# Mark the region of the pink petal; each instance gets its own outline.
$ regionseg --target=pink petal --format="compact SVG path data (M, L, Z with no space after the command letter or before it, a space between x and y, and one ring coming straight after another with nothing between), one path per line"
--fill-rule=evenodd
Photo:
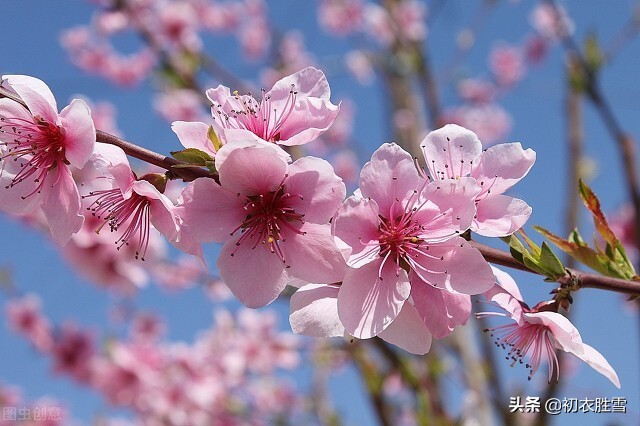
M505 272L491 265L490 266L496 278L497 284L483 294L487 299L496 304L507 312L512 319L520 325L523 325L523 318L524 306L520 292L514 280Z
M360 189L363 196L373 198L377 203L383 216L388 217L395 215L396 211L391 211L393 205L397 205L396 200L402 202L407 200L424 185L425 181L419 177L415 164L410 154L394 143L386 143L373 153L371 161L365 164L360 174Z
M501 287L513 297L516 299L521 301L524 300L518 287L515 281L509 274L494 266L490 265L493 272L500 287Z
M584 353L580 354L574 354L579 358L600 373L607 377L618 389L622 388L618 377L615 371L602 354L587 344L583 344Z
M398 270L399 276L396 276L396 267L389 262L382 268L380 279L379 270L382 263L382 258L379 260L368 264L356 269L350 269L345 277L338 296L338 314L347 332L357 338L364 339L376 336L391 324L398 315L410 292L410 286L407 274L402 268Z
M289 320L293 332L297 334L301 334L314 337L340 337L344 336L345 330L338 317L337 304L337 300L338 292L340 287L335 285L313 284L308 284L298 290L291 296L290 303L290 315Z
M271 97L272 101L274 102L286 99L293 88L297 93L298 99L302 99L310 97L319 98L325 100L329 100L330 96L330 89L329 84L323 72L313 67L307 67L291 75L285 77L275 83L273 87L266 95Z
M289 280L289 276L285 270L285 265L278 257L254 238L246 240L236 246L242 235L237 235L224 244L217 261L217 266L221 277L236 297L247 307L254 308L265 306L275 300L286 286Z
M292 195L290 206L295 208L296 212L303 213L305 221L316 223L328 223L342 203L346 194L346 189L342 179L335 174L332 166L325 160L313 157L302 157L289 166L288 177L285 182L286 191Z
M40 194L36 193L27 197L27 195L33 193L39 184L32 178L24 180L11 188L12 179L21 171L20 162L7 159L0 164L0 210L13 215L20 215L33 213L38 209L42 202L42 198ZM6 152L0 148L0 156Z
M64 137L65 157L72 165L81 169L88 160L93 152L96 141L96 131L90 110L86 103L79 99L74 99L71 103L62 110L60 114L60 120L61 126L64 130Z
M493 146L486 150L483 154L478 168L474 169L472 176L476 178L479 182L484 182L484 188L491 187L491 194L501 194L510 188L525 176L526 176L536 160L536 153L531 149L523 150L520 143L507 143Z
M277 143L281 145L290 146L301 145L312 141L329 129L335 120L339 112L340 107L333 104L330 101L313 98L299 100L295 109L287 119L283 123L279 131L281 139Z
M466 176L470 173L472 169L478 165L482 151L482 145L475 133L460 126L453 124L449 124L437 130L430 132L421 143L421 147L424 155L427 167L433 179L437 179L456 178Z
M219 172L221 186L227 190L249 196L256 195L265 195L276 190L283 180L287 171L287 164L272 147L245 147L234 149L228 153L222 165L216 162L216 166ZM221 148L220 152L222 152L233 145L229 143Z
M208 137L209 126L202 122L194 122L176 121L172 123L171 127L178 137L182 145L186 148L194 148L206 152L214 157L216 153L212 142Z
M245 199L221 187L212 179L206 178L199 178L192 182L184 188L178 202L177 213L187 225L193 238L202 242L209 242L213 241L222 242L230 238L231 232L242 224L246 216L244 208Z
M427 283L454 292L471 295L486 292L495 284L495 278L489 265L484 259L478 250L469 245L463 238L457 237L444 243L437 243L421 246L421 250L427 255L411 258L422 267L412 267L414 273Z
M15 118L30 123L34 122L33 116L29 112L29 111L20 104L8 98L0 98L0 117ZM0 141L14 141L14 136L8 133L0 132ZM0 123L0 125L7 125Z
M511 235L523 226L527 221L532 213L532 209L525 201L505 195L494 195L492 194L478 203L476 216L471 227L471 230L481 235L489 237L501 237Z
M378 334L379 337L413 354L422 355L426 354L430 350L432 339L432 335L418 314L415 308L409 303L405 303L401 311L392 323L384 330Z
M543 324L549 328L556 342L556 346L566 352L570 352L577 356L584 353L583 343L580 334L574 325L565 317L559 313L544 311L543 312L527 313L523 313L524 320L533 324Z
M30 111L34 116L39 115L47 121L53 124L58 124L58 112L55 99L49 87L42 81L34 77L23 75L3 75L2 79L7 81L11 87L20 97L25 103Z
M414 302L416 311L423 322L434 336L439 339L444 338L452 332L456 326L465 324L469 318L471 313L471 301L469 295L456 294L432 286L418 279L412 279L412 288L411 295Z
M173 204L163 195L159 194L161 196L155 199L148 197L151 200L150 205L150 221L157 230L171 242L177 238L179 229L178 226L178 219L175 214Z
M236 111L241 111L245 108L241 100L242 96L238 98L232 94L230 88L220 85L213 89L209 89L205 92L206 95L213 105L212 107L212 111L218 110L218 105L222 105L224 111L229 111L232 109ZM217 120L217 116L214 112L214 120Z
M272 143L265 141L250 131L243 129L225 129L222 134L226 137L224 140L229 141L216 153L215 160L216 167L219 169L227 158L229 154L235 150L234 149L256 147L270 149L288 165L291 161L291 157L288 153L278 146Z
M350 251L347 259L349 266L358 268L374 260L379 258L380 249L378 243L379 234L378 227L380 222L378 216L378 207L376 201L369 199L359 199L353 196L346 200L336 214L333 221L334 233L340 245L349 247Z
M81 209L81 200L78 189L69 169L65 166L59 165L56 171L49 172L45 180L42 190L43 203L42 208L48 223L53 239L60 245L66 245L72 235L80 230L84 221L84 216L80 213Z
M103 176L107 176L111 175L114 179L117 187L120 188L124 196L128 198L130 195L131 188L135 180L135 177L132 171L127 157L122 149L114 145L97 142L93 153L91 159L94 166Z
M462 178L455 180L442 180L432 182L426 186L420 195L422 199L426 199L414 214L414 219L421 224L422 231L421 237L430 242L435 242L447 240L469 229L476 213L475 198L480 191L473 178Z
M340 251L334 242L329 223L325 225L306 223L298 229L303 233L294 232L287 228L283 228L283 239L279 242L287 264L290 276L309 282L322 283L332 283L342 281L347 271L347 266Z

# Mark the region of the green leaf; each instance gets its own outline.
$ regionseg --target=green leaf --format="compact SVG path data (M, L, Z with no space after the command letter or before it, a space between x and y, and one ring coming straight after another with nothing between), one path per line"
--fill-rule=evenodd
M199 150L195 148L189 148L179 151L174 151L170 154L176 159L192 166L206 166L207 161L213 161L213 158L207 153L203 151Z
M543 268L548 272L547 275L554 279L557 279L566 275L566 270L559 258L555 254L547 243L543 241L541 249L540 263Z
M209 171L213 174L217 173L217 170L215 166L215 161L207 161L206 160L205 165Z
M594 270L608 276L625 279L630 279L629 272L621 268L603 254L600 254L590 247L573 242L562 238L539 226L533 226L537 231L559 248L580 262Z

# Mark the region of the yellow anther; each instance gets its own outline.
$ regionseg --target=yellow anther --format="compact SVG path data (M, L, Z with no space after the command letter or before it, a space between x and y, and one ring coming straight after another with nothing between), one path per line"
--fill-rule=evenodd
M267 242L271 244L272 243L275 241L273 237L269 236L271 237L268 237Z
M412 242L410 243L416 243L420 240L418 238L414 236L415 237L412 237L410 241Z

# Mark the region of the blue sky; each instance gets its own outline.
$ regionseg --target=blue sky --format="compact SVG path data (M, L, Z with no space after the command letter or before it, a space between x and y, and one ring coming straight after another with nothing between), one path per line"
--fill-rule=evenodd
M5 19L0 29L2 44L1 73L26 74L42 78L52 89L61 105L78 93L95 101L108 100L118 107L118 124L128 139L159 152L180 149L171 128L151 110L151 86L148 82L135 90L121 90L74 68L58 43L61 30L89 21L93 7L84 1L52 2L4 0L2 4ZM562 230L565 189L565 147L563 54L555 47L544 63L528 72L526 79L501 101L515 121L507 141L519 141L537 151L537 162L531 172L510 194L525 199L535 210L526 229L533 236L530 225L537 224L558 232ZM584 290L577 294L571 316L586 342L603 353L622 379L621 391L583 364L564 383L561 397L627 397L630 416L612 418L617 424L637 424L640 417L639 315L625 308L623 296L598 290ZM35 291L42 297L46 311L55 321L72 318L100 330L108 320L108 308L114 299L76 275L62 260L52 242L36 232L0 216L0 266L9 266L21 291ZM85 422L106 406L93 394L50 373L49 363L3 325L0 329L0 383L20 384L30 398L51 394L68 403L75 418ZM366 160L380 144L392 138L386 123L385 95L377 86L361 87L329 65L327 70L334 101L351 96L357 109L355 136L360 145L361 160ZM623 127L630 135L640 135L640 87L636 84L640 61L640 43L634 39L607 65L601 76L601 85ZM584 110L586 152L596 163L597 171L590 183L607 211L613 211L624 202L626 195L618 153L613 142L593 108L586 103ZM191 340L197 331L210 325L212 304L197 290L170 295L153 286L142 291L135 304L162 312L169 320L170 338ZM532 2L501 2L489 19L460 71L486 75L487 53L496 39L518 44L529 31L527 18ZM273 2L271 15L276 26L282 30L297 28L305 34L307 46L316 54L319 64L330 63L347 47L345 41L322 34L315 21L314 8L292 0ZM634 1L602 2L593 0L566 3L576 25L578 40L593 32L606 44L634 11ZM440 80L454 49L456 32L469 22L480 2L455 1L446 3L429 31L429 44L436 77ZM334 401L352 424L372 424L369 408L351 372L333 385ZM239 49L232 40L224 39L211 44L209 53L245 79L256 79L259 64L241 64ZM514 396L523 387L522 395L539 396L543 373L528 385L524 368L509 368L505 361L504 374ZM553 287L532 275L514 272L525 297L532 305L543 299ZM600 424L609 419L603 414L559 416L555 424ZM453 105L452 89L442 86L443 104ZM588 219L584 214L580 225L586 239L593 231ZM461 394L452 386L450 404L459 407ZM284 313L288 308L282 304L274 307ZM286 327L285 314L281 322Z

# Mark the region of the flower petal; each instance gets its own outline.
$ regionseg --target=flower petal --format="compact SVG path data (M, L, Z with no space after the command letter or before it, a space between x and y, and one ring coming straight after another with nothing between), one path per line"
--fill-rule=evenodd
M523 313L523 317L527 322L535 324L543 324L549 328L556 342L556 346L566 352L570 352L577 356L584 353L583 343L579 332L575 326L564 316L555 312L541 311L543 312L527 312Z
M287 228L283 228L283 235L284 239L279 242L288 267L288 272L292 277L299 278L308 282L325 283L332 283L342 281L347 271L347 265L331 234L331 228L329 224L324 225L309 223L305 223L299 228L299 232L295 232Z
M219 169L227 158L229 154L236 149L243 148L257 147L270 149L287 164L291 162L291 156L281 148L274 144L263 140L256 135L249 131L244 129L226 129L217 136L221 136L224 135L225 139L223 140L228 141L216 154L215 159L216 167Z
M483 153L479 166L473 170L472 176L476 178L479 182L484 182L483 187L490 188L492 194L501 194L510 188L525 176L526 176L536 160L536 153L531 148L523 150L520 143L506 143L493 146L489 148Z
M471 313L471 301L469 295L455 294L443 289L436 288L422 281L416 277L412 277L412 290L411 295L420 318L434 336L439 339L443 338L450 334L456 326L465 324L469 318Z
M330 96L330 87L325 75L322 71L313 67L307 67L291 75L285 77L276 82L271 90L264 97L270 97L273 102L287 99L292 88L297 92L298 99L302 99L310 97L319 98L325 100L329 100Z
M475 198L480 191L480 189L473 178L461 178L456 180L450 179L432 182L426 186L420 194L421 199L424 199L413 216L422 229L421 235L427 242L435 242L447 240L467 230L471 225L476 211Z
M104 176L113 176L116 186L120 189L126 198L130 197L131 188L135 180L135 177L125 153L121 148L114 145L97 142L94 151L91 157L91 161L96 169Z
M64 138L65 156L71 165L81 169L89 159L94 150L96 142L96 129L92 118L90 109L85 102L79 99L74 99L71 103L62 110L60 114L60 120L61 126L64 130Z
M219 172L221 186L228 190L248 196L259 195L265 195L276 190L283 181L287 170L287 164L272 147L243 147L231 150L222 164L215 164ZM220 152L233 145L229 143L221 148Z
M476 216L471 227L471 230L481 235L489 237L501 237L511 235L523 226L527 221L532 213L532 209L525 201L505 195L494 195L492 194L478 203Z
M580 354L574 354L579 358L600 373L607 377L618 389L622 388L618 377L615 371L602 354L587 344L583 344L584 353Z
M244 208L245 199L221 187L213 179L205 178L199 178L187 185L183 190L178 202L176 213L187 225L193 238L202 242L209 242L214 241L223 242L230 238L231 232L242 224L246 216Z
M10 157L8 159L0 162L0 210L13 215L21 215L35 212L42 203L42 198L40 194L34 192L39 184L32 178L23 180L13 186L11 186L13 180L22 169L20 161L7 161ZM0 156L6 152L0 146Z
M411 155L395 143L386 143L373 153L371 161L365 164L360 174L360 189L363 196L373 198L377 203L383 216L388 217L396 216L397 211L391 211L393 205L398 205L398 201L402 204L415 194L427 182L420 178Z
M422 149L427 167L433 180L463 177L469 175L474 167L479 163L482 152L482 145L476 134L469 130L454 124L448 124L441 128L431 132L426 136L420 145Z
M289 320L293 332L297 334L301 334L313 337L343 337L345 332L343 324L339 320L337 308L337 300L338 292L340 287L335 285L315 284L308 284L298 290L291 296L290 305L290 315Z
M490 267L478 250L471 246L463 238L457 237L444 243L436 243L421 247L421 251L425 254L410 258L415 263L411 270L426 283L451 291L470 295L483 293L490 289L495 283L495 278Z
M202 122L196 122L174 121L171 126L172 130L176 133L182 145L186 148L194 148L208 153L213 157L215 156L216 152L212 142L208 136L209 125Z
M391 324L398 315L410 292L410 286L407 274L402 268L397 271L400 276L396 276L396 269L388 261L381 270L382 258L380 260L372 262L357 269L351 269L347 272L338 295L338 314L347 332L357 338L364 339L376 336Z
M329 221L343 201L346 194L346 188L342 179L335 174L332 166L325 160L313 157L302 157L289 166L288 177L285 182L286 191L292 195L289 206L295 208L296 212L305 214L304 221L323 224Z
M232 238L224 244L217 261L217 266L221 277L236 297L246 306L252 308L262 307L274 301L286 286L289 280L289 276L285 270L285 265L276 255L253 238L248 238L241 243L237 242L245 233Z
M45 180L42 190L43 203L42 208L48 223L53 239L60 245L66 245L72 235L80 230L84 221L84 216L80 214L81 206L81 200L78 189L69 169L65 166L59 165L56 172L50 171Z
M378 258L380 249L377 243L379 236L378 226L380 222L378 216L378 207L376 201L369 199L360 199L354 196L350 196L343 204L336 214L333 221L333 227L336 238L339 245L348 247L350 251L347 259L349 266L357 268Z
M20 97L25 103L30 111L34 116L38 115L53 124L57 124L58 120L58 113L57 106L54 95L46 84L42 81L34 77L23 75L3 75L2 79L7 81L11 87Z
M277 142L279 145L292 146L304 144L314 140L321 134L330 128L338 115L340 107L333 104L329 101L315 98L306 98L298 101L296 107L281 125L278 132L281 138Z
M401 311L392 323L384 330L378 334L379 337L413 354L422 355L426 354L430 350L432 339L432 335L430 331L424 323L413 306L409 303L405 303Z

